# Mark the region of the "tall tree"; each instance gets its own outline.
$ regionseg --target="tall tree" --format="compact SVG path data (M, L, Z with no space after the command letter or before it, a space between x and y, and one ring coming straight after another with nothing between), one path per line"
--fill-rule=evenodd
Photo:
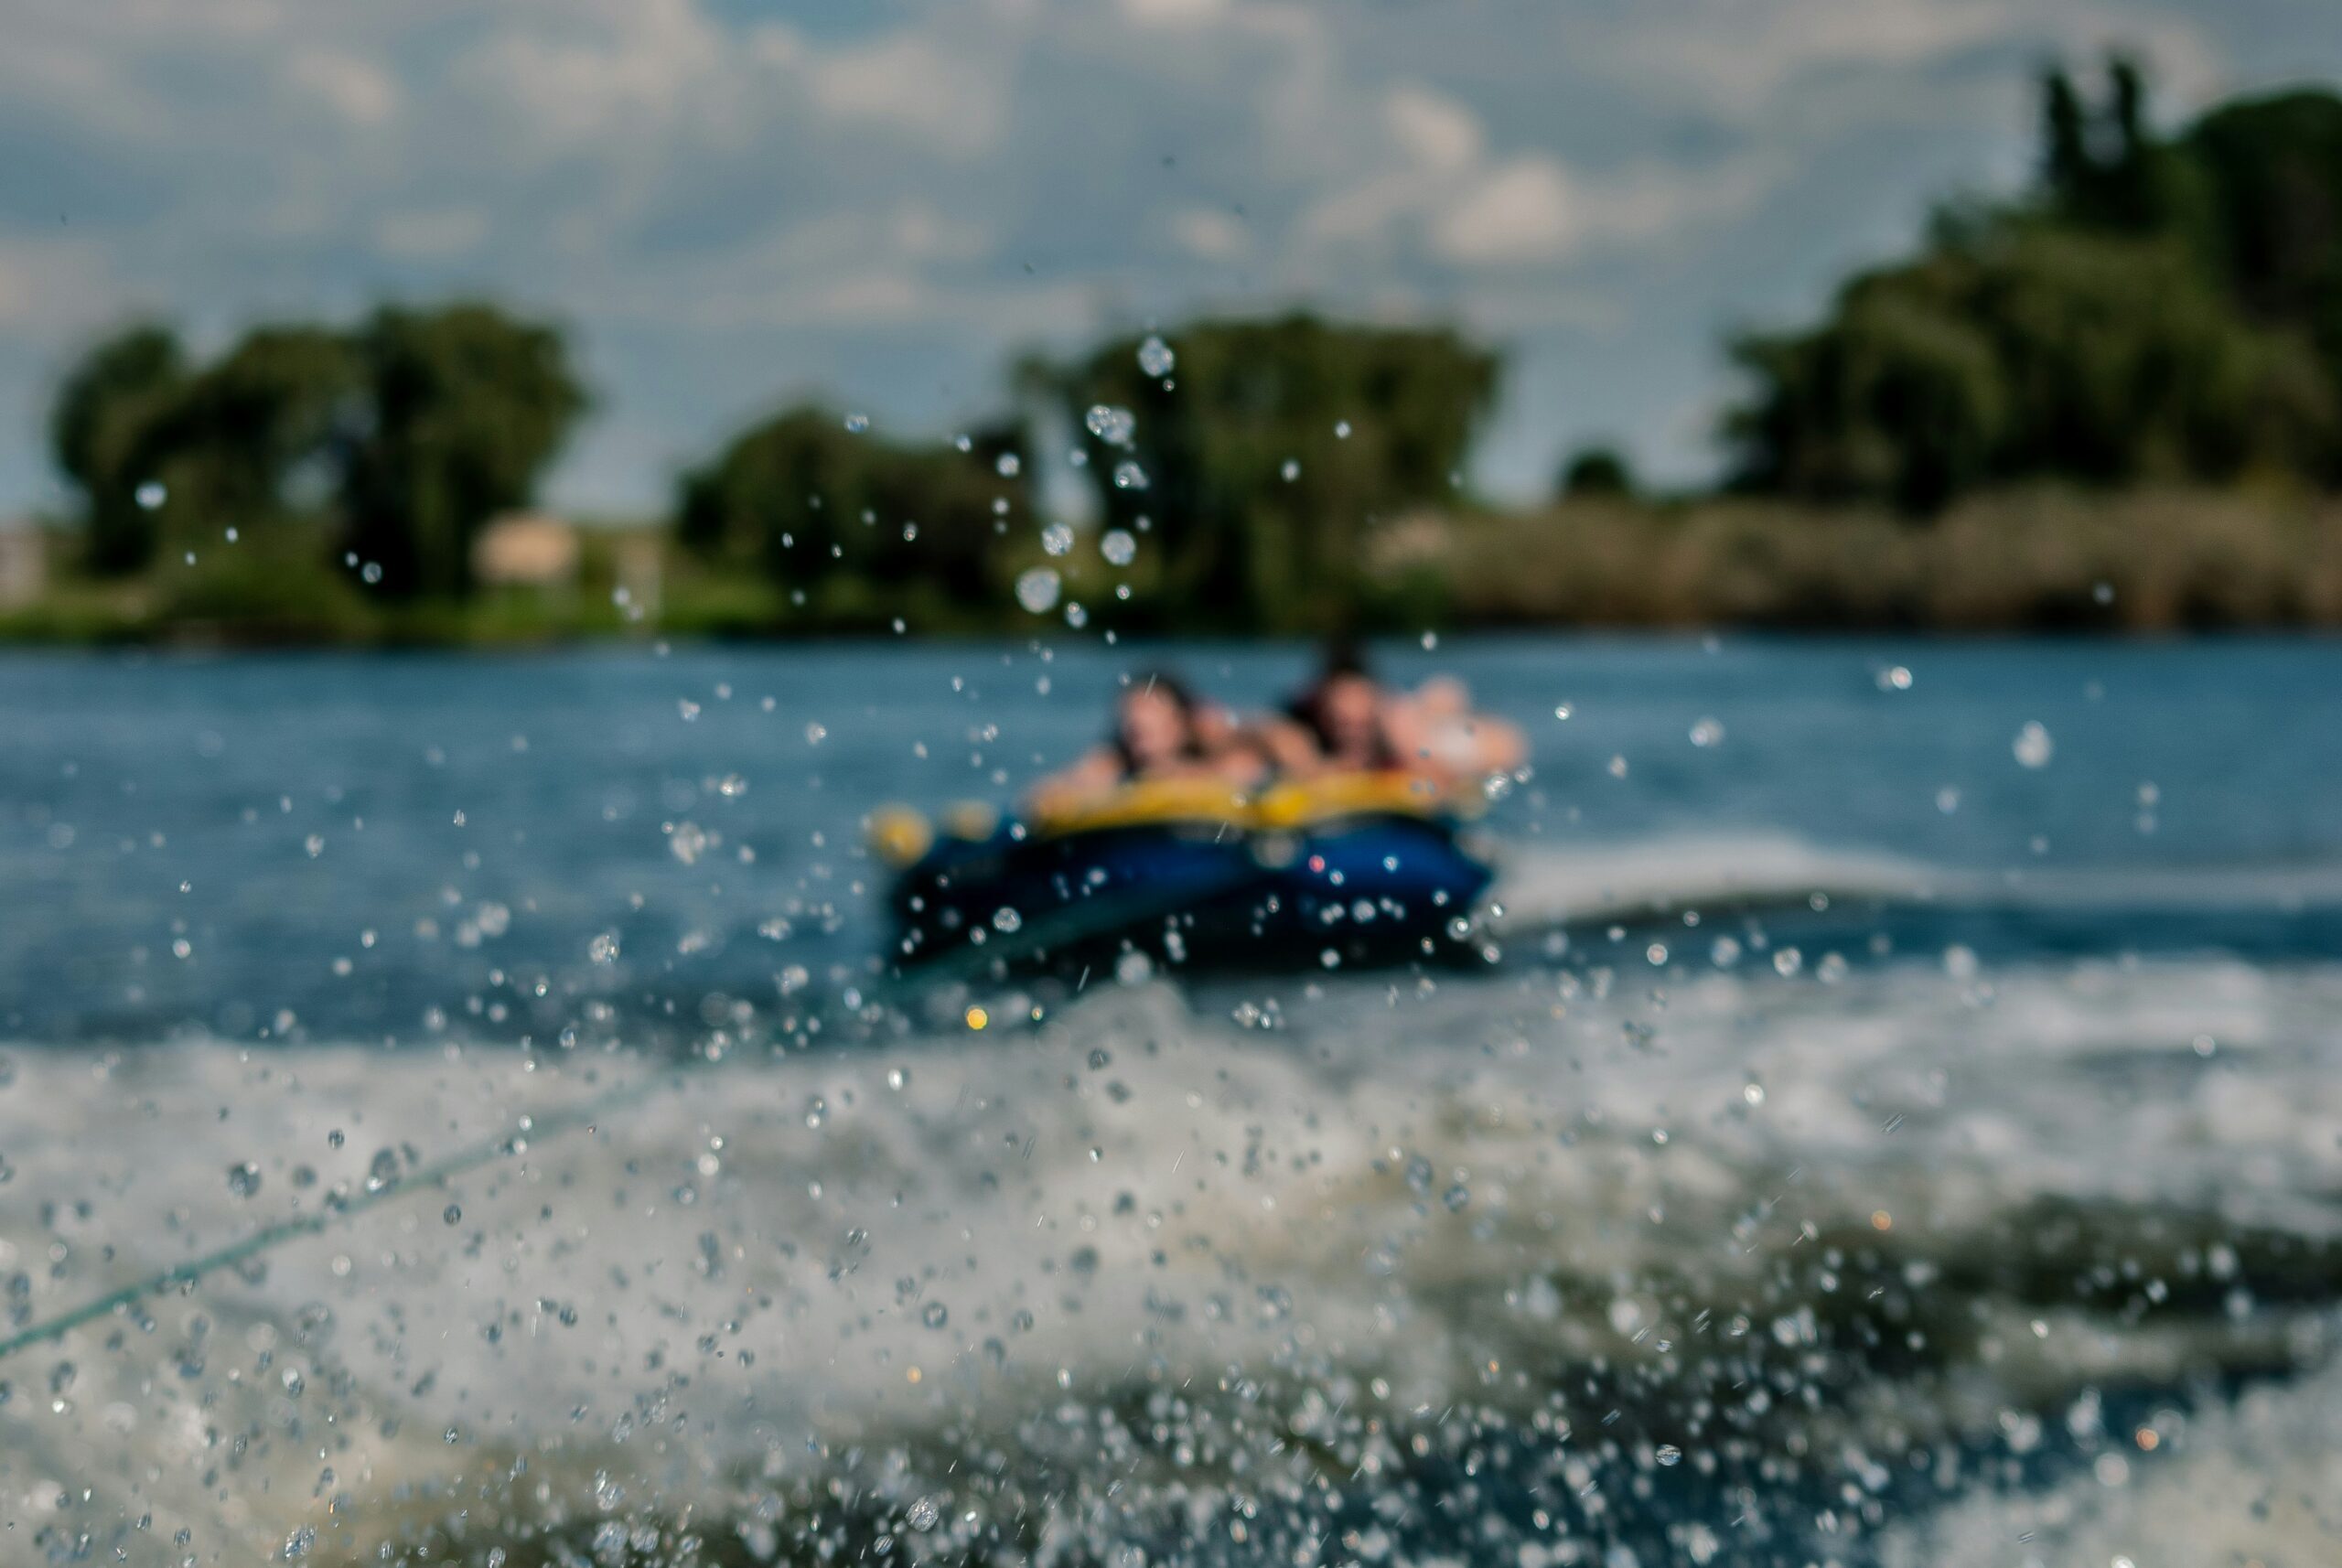
M430 310L385 308L356 335L368 424L350 448L341 487L350 550L381 567L381 586L394 594L462 595L471 586L470 548L481 525L497 511L523 504L588 403L560 332L549 325L515 318L487 304L460 304Z
M222 357L188 377L149 423L142 444L145 463L167 483L167 518L192 519L201 524L250 525L296 513L315 518L328 503L343 446L361 414L355 356L345 334L328 328L305 326L264 326L248 333Z
M1924 513L1975 485L2048 475L2115 485L2154 479L2226 481L2251 471L2342 479L2342 99L2309 92L2218 110L2178 139L2160 137L2149 123L2143 73L2117 56L2101 102L2090 104L2061 71L2044 81L2041 187L2020 202L1942 214L1917 256L1852 279L1822 321L1805 331L1747 335L1733 349L1753 388L1724 424L1740 485L1824 499L1879 499Z
M1498 382L1498 359L1449 330L1334 324L1303 313L1268 321L1200 320L1160 339L1112 341L1078 365L1029 371L1056 393L1083 435L1088 470L1106 514L1123 527L1148 527L1167 558L1164 591L1203 613L1257 627L1320 628L1343 624L1355 613L1362 544L1377 523L1450 494L1477 423L1490 404Z
M136 324L94 345L67 374L52 409L49 433L57 467L83 493L89 525L88 557L93 569L111 574L135 571L150 559L156 537L153 506L142 504L139 491L160 478L145 467L151 459L150 431L183 391L188 373L185 353L174 333L155 324Z
M828 408L798 406L742 431L714 460L685 476L681 488L677 525L683 542L708 558L760 568L786 588L813 587L841 578L885 587L926 583L949 600L974 603L993 589L991 564L1009 519L1029 526L1020 433L997 427L968 439L965 450L939 443L912 445L853 428Z

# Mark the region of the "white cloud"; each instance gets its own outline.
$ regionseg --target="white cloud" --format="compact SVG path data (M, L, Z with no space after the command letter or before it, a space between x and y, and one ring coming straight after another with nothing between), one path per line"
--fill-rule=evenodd
M1229 9L1230 0L1122 0L1122 9L1135 24L1153 27L1196 27L1215 21L1222 17Z
M0 332L40 328L78 337L113 315L126 314L140 302L124 296L105 246L93 240L67 235L0 235Z
M501 26L458 63L457 75L481 103L541 144L596 144L619 135L639 137L682 117L704 112L737 91L740 76L723 35L693 0L571 0L562 10L526 3L500 12Z
M2342 39L2268 40L2226 9L2280 0L1647 0L1611 8L1485 0L1469 6L1329 5L1289 0L952 0L939 5L854 7L838 31L708 0L16 0L0 59L0 410L38 407L47 368L87 325L147 304L202 323L357 306L373 288L424 295L452 276L572 322L586 335L610 428L580 444L579 471L606 477L623 465L601 456L705 445L721 421L789 386L825 380L901 421L944 422L986 398L1003 358L1035 338L1070 343L1101 324L1305 300L1338 311L1449 313L1523 342L1525 354L1595 356L1515 378L1542 403L1514 418L1559 440L1580 387L1641 389L1605 420L1647 422L1708 393L1716 325L1811 296L1853 252L1907 234L1932 194L2022 164L2027 69L2048 49L2137 37L2186 98L2231 84L2230 49L2259 48L2262 75L2342 66ZM37 426L0 429L0 505L38 487Z
M987 61L947 51L925 37L906 34L821 58L810 66L809 84L814 101L834 119L913 132L935 148L958 159L977 156L996 143L1004 118L1006 81Z
M1799 77L1815 70L1838 67L1904 67L2010 32L2017 0L1787 0L1753 5L1743 0L1681 0L1672 5L1638 7L1609 52L1612 64L1646 80L1693 88L1716 109L1745 113L1766 105Z
M396 83L388 73L373 64L337 49L305 50L293 58L288 70L292 81L349 122L365 127L379 126L391 118L398 107L400 93Z
M1167 221L1174 242L1188 254L1205 261L1225 263L1247 252L1252 242L1245 224L1231 213L1212 208L1188 207L1171 213Z
M1434 247L1442 255L1464 264L1522 264L1560 259L1579 235L1575 222L1577 203L1568 174L1551 157L1532 156L1517 158L1483 175L1435 220L1432 232Z
M1384 103L1384 119L1391 137L1410 161L1434 170L1453 170L1468 166L1480 157L1485 138L1481 124L1468 109L1414 82L1393 89Z
M490 221L488 212L475 207L457 206L408 210L386 215L375 225L374 237L381 249L392 256L439 261L476 250L489 234Z

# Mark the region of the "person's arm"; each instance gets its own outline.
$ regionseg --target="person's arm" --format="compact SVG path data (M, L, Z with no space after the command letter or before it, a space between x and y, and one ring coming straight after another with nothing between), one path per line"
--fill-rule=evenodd
M1481 775L1514 771L1526 761L1528 751L1524 736L1519 727L1507 721L1488 715L1475 714L1469 721L1469 732L1474 743L1474 768Z
M1101 746L1092 749L1071 765L1035 783L1026 792L1026 804L1029 811L1039 814L1110 791L1124 780L1122 760L1111 747Z
M1321 769L1325 759L1313 736L1301 725L1282 715L1267 714L1250 721L1245 729L1278 774L1292 777L1305 777Z
M1403 771L1439 773L1445 771L1434 747L1432 731L1412 703L1402 696L1390 696L1383 701L1379 715L1385 744Z

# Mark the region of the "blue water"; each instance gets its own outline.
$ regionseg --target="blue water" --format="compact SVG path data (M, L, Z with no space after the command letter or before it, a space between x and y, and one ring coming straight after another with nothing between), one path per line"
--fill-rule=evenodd
M1118 672L1164 664L1235 704L1266 704L1306 671L1305 649L873 645L774 649L606 650L538 656L12 654L0 664L0 879L17 915L0 926L0 1033L36 1041L150 1040L189 1029L234 1036L411 1037L426 1021L498 1037L557 1031L590 996L643 1026L690 1028L711 995L768 1003L792 965L819 986L852 983L882 943L860 820L876 801L1012 800L1018 786L1092 740ZM1492 826L1509 843L1570 849L1787 833L1821 851L1886 852L1929 865L2036 878L2068 872L2186 873L2195 892L2054 912L1938 907L1922 940L2115 950L2144 944L2230 946L2275 958L2331 950L2330 896L2287 899L2342 857L2342 648L2305 640L2173 643L1538 639L1386 649L1393 679L1452 671L1532 737L1535 778L1497 809ZM2047 732L2047 764L2023 767L2014 750L2026 724ZM2277 893L2235 900L2222 889L2274 876ZM588 951L607 933L620 959L596 967Z
M1305 648L884 644L478 656L6 654L0 675L0 1520L28 1562L721 1565L789 1562L1499 1563L1530 1568L2332 1562L2342 1372L2342 647L2304 639L2158 643L1541 639L1385 648L1393 679L1454 671L1531 736L1535 763L1488 811L1499 875L1482 968L1014 981L884 1006L879 870L860 842L872 806L994 800L1095 739L1118 673L1164 664L1238 705L1271 703L1306 671Z

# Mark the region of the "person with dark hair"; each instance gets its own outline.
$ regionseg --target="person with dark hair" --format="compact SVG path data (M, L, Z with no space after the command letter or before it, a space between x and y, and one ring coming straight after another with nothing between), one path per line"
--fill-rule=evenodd
M1333 772L1407 770L1416 767L1427 752L1411 711L1373 678L1360 648L1346 639L1328 643L1315 678L1289 702L1283 716L1262 724L1262 734L1284 774L1300 777Z
M1137 779L1182 777L1221 779L1240 786L1258 781L1267 769L1262 752L1241 738L1227 715L1199 698L1177 677L1158 670L1131 676L1117 697L1113 726L1106 740L1069 766L1036 785L1030 796L1037 804L1096 796Z
M1284 716L1262 724L1261 736L1284 773L1295 777L1357 771L1399 771L1418 774L1446 783L1514 768L1525 759L1526 746L1517 727L1471 711L1467 688L1452 676L1435 676L1413 694L1389 690L1375 680L1359 647L1345 639L1328 644L1316 677L1288 705Z

